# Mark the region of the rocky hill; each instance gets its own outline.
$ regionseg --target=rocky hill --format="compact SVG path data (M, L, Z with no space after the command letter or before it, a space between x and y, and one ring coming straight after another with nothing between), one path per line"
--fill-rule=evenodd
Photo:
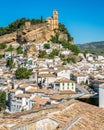
M20 43L31 42L35 42L39 43L50 40L52 34L53 36L54 34L55 33L51 30L49 30L48 25L47 23L41 23L43 24L35 25L27 29L25 27L24 29L17 32L17 41Z
M41 23L43 24L36 25L31 27L27 29L28 28L24 28L12 33L1 36L0 37L0 43L9 43L16 42L16 41L20 43L32 42L34 41L41 42L48 41L51 37L51 35L54 35L53 31L49 30L48 27L47 23Z
M1 36L0 37L0 43L11 43L15 41L16 41L16 37L17 33L15 32Z
M104 41L100 41L98 42L93 42L84 44L80 44L76 45L83 51L87 51L85 52L91 53L97 55L103 55L104 57Z
M56 10L53 11L53 16L45 19L46 20L42 20L42 16L41 19L32 19L22 18L13 22L9 25L6 27L0 27L0 43L7 43L9 44L19 42L17 43L23 44L29 42L33 42L40 43L45 41L49 41L52 37L56 35L57 32L59 40L64 40L69 42L73 44L73 40L67 29L63 24L59 24L58 21L58 11ZM56 37L57 39L57 36Z
M78 44L77 46L81 49L97 49L104 48L104 41L100 41L98 42L93 42L82 44Z

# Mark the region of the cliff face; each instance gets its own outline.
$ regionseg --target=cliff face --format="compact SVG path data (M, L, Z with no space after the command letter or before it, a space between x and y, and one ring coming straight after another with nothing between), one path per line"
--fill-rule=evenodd
M2 36L0 38L0 43L6 42L4 43L9 43L17 41L18 43L23 44L27 42L31 42L36 41L38 43L39 43L50 40L51 36L55 34L54 33L52 30L50 30L47 23L43 23L43 24L36 25L29 28L25 28L16 32Z
M18 42L22 42L21 43L26 41L27 42L34 42L32 41L41 42L48 41L51 37L51 35L54 35L53 31L52 31L48 28L48 24L44 23L46 24L41 24L37 26L34 26L28 29L24 29L24 30L18 32L17 34L17 38Z
M1 36L0 37L0 43L10 43L14 41L16 41L16 37L17 33L15 31L14 33L8 34Z

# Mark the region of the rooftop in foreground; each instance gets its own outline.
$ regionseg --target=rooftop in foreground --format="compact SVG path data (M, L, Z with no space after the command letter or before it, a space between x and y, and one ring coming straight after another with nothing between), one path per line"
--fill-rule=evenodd
M91 130L103 130L104 128L104 110L103 108L99 108L95 106L91 105L75 100L71 100L66 102L65 102L58 104L60 105L55 105L47 108L34 110L29 111L21 113L17 113L17 114L6 117L5 118L0 120L0 124L2 127L2 129L5 125L7 127L11 130L15 130L14 128L18 127L16 126L20 127L23 125L28 124L26 125L31 124L34 122L34 124L35 124L40 121L45 121L43 120L49 119L50 121L48 122L47 120L47 124L52 122L53 120L56 124L57 122L57 128L56 126L55 130ZM27 116L31 114L28 119L23 117L29 117ZM1 130L9 130L9 129L5 128ZM44 114L41 114L41 110L43 112L44 110ZM36 117L36 113L38 113L37 115Z

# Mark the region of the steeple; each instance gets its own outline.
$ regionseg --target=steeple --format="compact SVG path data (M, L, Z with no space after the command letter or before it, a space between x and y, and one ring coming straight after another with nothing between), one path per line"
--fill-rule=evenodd
M59 11L55 10L53 12L53 18L56 20L58 20L58 12Z

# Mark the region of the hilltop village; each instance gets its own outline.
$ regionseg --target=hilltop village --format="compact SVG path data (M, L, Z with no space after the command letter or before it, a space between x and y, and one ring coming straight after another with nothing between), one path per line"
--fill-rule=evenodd
M104 102L103 98L104 94L104 57L91 54L87 53L81 53L78 47L75 45L74 40L69 33L64 25L59 23L58 18L58 10L53 10L53 16L45 19L45 20L33 25L29 20L25 22L24 26L15 31L0 36L0 111L1 109L0 118L0 130L80 130L104 130ZM96 98L97 96L99 99L99 103L96 104L99 106L94 106L90 104L81 101L78 99L87 98Z

